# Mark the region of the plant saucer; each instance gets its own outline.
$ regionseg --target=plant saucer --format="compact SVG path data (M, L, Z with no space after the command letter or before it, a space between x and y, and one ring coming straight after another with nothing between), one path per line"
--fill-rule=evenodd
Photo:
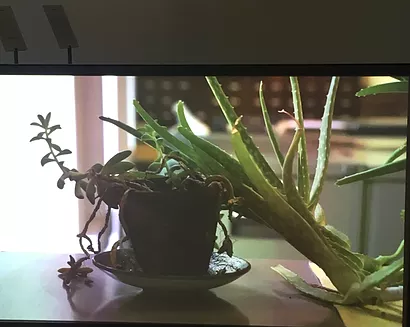
M236 257L229 257L226 253L221 254L215 253L212 254L207 275L193 276L155 276L143 273L141 270L135 269L132 265L126 268L116 268L112 266L110 258L110 252L103 252L94 256L93 261L94 265L113 278L123 283L146 290L165 291L191 291L206 290L219 287L230 283L242 276L250 271L251 267L250 263L243 259ZM121 249L117 251L117 258L128 257L134 253L131 249Z

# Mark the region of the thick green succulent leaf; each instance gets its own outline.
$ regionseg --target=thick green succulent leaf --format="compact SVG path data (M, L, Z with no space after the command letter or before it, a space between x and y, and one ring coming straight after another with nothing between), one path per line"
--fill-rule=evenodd
M295 273L286 268L281 265L279 265L270 268L283 277L287 281L292 285L298 290L308 296L327 302L338 304L343 304L344 300L344 296L337 292L321 288L315 287L311 285L306 282Z
M181 126L192 132L192 131L186 118L184 110L184 104L182 101L178 101L177 106L177 112L178 120Z
M349 291L346 295L344 302L347 303L353 302L359 297L366 291L374 287L379 285L390 276L398 271L403 268L404 264L404 259L402 258L395 261L389 265L383 267L371 274L365 277L365 279L361 283L353 284Z
M325 180L329 159L331 146L330 148L333 115L336 99L336 95L339 83L340 77L332 77L322 118L320 130L318 154L315 174L310 193L309 204L311 207L315 207L319 200L320 195L322 191Z
M294 116L300 130L301 135L299 140L298 151L298 158L297 156L298 164L298 191L302 197L305 202L308 203L309 199L310 181L306 138L304 126L304 119L301 96L298 79L297 77L292 77L291 75L290 80L294 111Z
M398 82L394 82L376 85L372 86L362 89L356 93L356 96L361 97L372 95L391 93L407 93L409 88L408 81L400 81Z
M407 149L407 139L406 142L394 151L385 163L387 164L393 162L404 154L406 153Z
M336 185L340 186L343 185L349 184L354 182L366 180L374 178L380 177L402 171L406 170L406 158L401 160L395 161L390 163L361 172L348 176L342 178L336 181Z
M264 97L263 92L263 83L261 80L259 90L259 98L261 107L266 130L268 134L269 139L277 158L277 159L281 166L283 166L284 161L284 157L280 149L279 143L278 141L271 122L269 114Z

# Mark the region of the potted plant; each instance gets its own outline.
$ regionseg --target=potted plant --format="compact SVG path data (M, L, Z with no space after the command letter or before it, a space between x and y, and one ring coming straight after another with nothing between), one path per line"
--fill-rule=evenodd
M351 251L349 237L326 223L325 214L319 202L329 160L331 128L336 94L340 77L332 77L323 114L319 143L317 166L312 185L310 185L301 95L297 77L290 77L294 109L293 119L298 123L293 140L286 154L281 154L269 117L263 94L262 82L259 91L260 102L268 136L282 169L278 172L273 171L254 143L246 128L230 103L216 77L205 77L231 129L232 142L235 153L234 157L202 138L192 133L184 117L183 107L179 106L178 113L180 125L178 131L189 143L182 142L153 120L138 102L134 102L137 112L155 132L158 139L164 140L170 151L177 150L186 161L188 166L198 168L206 174L214 174L226 177L232 184L235 196L244 200L233 204L232 209L241 216L251 219L277 231L294 247L323 270L335 286L337 292L308 284L292 272L281 266L273 268L303 293L328 302L350 305L392 301L402 298L403 259L399 251L392 256L375 258ZM112 123L141 139L141 132L118 121L105 117L99 117L104 121ZM293 179L293 164L296 158L297 164L297 181ZM400 78L399 84L402 89L406 87L407 80ZM394 163L386 169L394 169L401 163ZM344 179L339 184L348 180Z
M152 276L158 275L189 276L205 275L208 270L214 246L218 247L216 241L217 224L221 225L226 235L219 253L227 252L230 257L233 253L232 244L227 231L221 220L220 209L236 202L229 181L222 176L209 175L205 176L195 169L190 169L176 153L171 153L161 140L153 136L153 131L148 125L139 131L141 139L154 145L159 154L157 160L144 172L137 171L132 163L126 160L132 152L127 150L114 155L105 165L97 163L85 172L67 168L62 158L72 152L53 143L52 135L56 130L61 129L60 125L50 125L51 112L44 117L38 114L38 121L31 124L42 129L31 141L43 140L48 146L48 152L41 160L41 166L54 161L63 172L57 183L58 188L63 189L66 179L75 182L74 194L79 199L88 199L95 207L82 232L77 235L81 248L86 256L77 262L70 255L69 268L63 268L58 271L63 274L65 286L78 275L86 275L92 271L88 268L81 267L82 262L90 258L90 253L96 254L102 252L100 239L108 226L111 210L119 208L121 224L127 236L115 244L111 252L111 257L114 265L121 265L120 260L116 260L116 250L127 238L131 242L137 266L135 268ZM104 226L98 235L98 248L96 249L87 233L88 227L103 203L108 207ZM88 241L87 247L83 241Z
M331 128L339 77L332 77L324 109L320 133L318 155L316 170L312 184L310 184L302 103L297 77L290 77L294 110L293 115L282 111L294 119L297 127L290 146L286 154L281 153L269 116L263 93L263 85L260 83L259 96L267 133L281 168L279 172L273 170L254 143L246 128L230 103L216 77L205 77L229 125L235 156L230 155L218 147L193 133L186 120L182 101L178 105L179 133L186 139L186 143L170 133L150 116L137 101L133 101L137 111L146 124L143 128L136 129L116 120L106 117L99 117L103 121L111 123L133 135L141 141L155 148L160 144L161 153L166 157L177 154L186 171L194 171L210 178L221 179L226 193L225 204L231 216L232 210L239 214L236 219L245 217L277 231L295 248L324 271L338 291L314 285L309 285L296 274L281 266L273 268L299 290L305 294L327 302L349 305L371 304L402 299L403 259L399 250L393 255L374 258L351 250L349 238L339 230L327 224L324 211L320 205L320 197L329 161ZM394 162L381 169L393 170L400 166L400 162ZM231 249L232 245L228 237L223 243L222 250ZM358 175L340 180L339 184L356 179ZM400 87L409 82L405 79L400 77ZM292 178L295 160L297 179ZM63 179L68 175L64 170ZM113 203L118 204L118 196Z

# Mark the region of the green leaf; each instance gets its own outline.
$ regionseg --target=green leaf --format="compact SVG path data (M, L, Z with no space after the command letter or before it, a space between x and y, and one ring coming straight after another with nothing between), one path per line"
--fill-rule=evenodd
M34 122L29 125L34 126L35 126L43 128L44 127L40 124L36 122Z
M61 149L60 147L60 152L56 155L57 157L62 155L73 154L71 153L73 152L68 149L61 150ZM55 149L58 151L59 151L57 148Z
M59 178L57 182L57 186L59 189L63 189L65 185L65 181L64 180L60 178L60 180Z
M41 126L41 127L46 128L45 119L42 115L37 115L38 118L42 125Z
M116 154L110 159L107 162L104 166L101 172L101 174L105 174L108 167L112 166L128 158L132 153L132 151L128 150L124 150L126 151L122 151Z
M387 175L398 172L406 170L406 158L401 160L395 161L390 163L361 172L348 176L342 178L336 181L336 185L340 186L343 185L349 184L354 182L366 180Z
M361 294L367 290L371 289L371 288L379 285L390 276L398 271L403 268L404 263L404 259L402 258L395 261L389 265L381 268L375 272L365 277L365 278L362 282L357 284L353 284L351 288L348 293L347 293L343 302L347 304L355 301Z
M41 165L43 166L48 163L54 161L54 159L50 159L49 156L52 153L49 153L45 155L41 160Z
M59 146L55 144L51 144L51 147L59 152L61 152L61 150L60 146Z
M319 143L317 161L315 175L310 192L309 207L314 208L319 201L320 195L322 191L326 176L331 148L330 146L332 127L332 121L336 99L336 95L339 83L340 77L332 77L323 113L321 126L320 129Z
M103 167L104 166L99 163L95 163L97 164L94 164L91 168L94 172L99 173L102 171Z
M50 112L46 115L45 122L45 127L48 127L50 120L51 116L51 112Z
M51 127L50 126L48 134L50 134L56 130L61 129L61 126L60 125L56 125Z
M335 239L337 238L339 244L347 249L351 249L351 245L349 237L345 234L338 230L334 227L330 225L324 225L326 226L322 227L332 234Z
M146 134L146 133L142 135L140 139L141 141L145 142L150 141L154 141L155 143L156 138L153 136L149 134Z
M284 162L284 157L280 149L279 143L278 142L270 119L268 110L265 101L263 93L263 83L261 80L259 90L259 98L261 106L266 130L268 134L269 139L272 146L276 155L277 159L282 167Z
M186 119L186 118L184 110L184 104L182 101L178 101L177 106L177 114L178 120L181 126L192 132L192 131Z
M157 161L153 162L148 166L147 171L154 172L156 172L157 173L161 166L161 162Z
M108 167L107 168L105 171L105 174L121 174L126 172L134 168L135 166L135 164L131 162L123 161Z
M356 93L356 96L361 97L372 95L391 93L407 93L409 88L407 80L406 82L401 81L399 82L394 82L382 84L371 86L361 90Z
M72 181L78 181L86 178L89 175L86 173L82 173L74 171L70 171L68 176L71 182Z
M407 139L406 142L401 146L395 150L385 163L387 164L392 162L399 158L400 157L404 154L406 153L407 149Z
M265 177L273 185L279 189L282 189L283 186L281 181L276 174L270 165L260 151L254 142L252 138L248 133L245 127L239 118L225 93L224 92L216 77L212 76L213 77L206 77L207 82L210 87L213 94L219 105L222 112L231 128L237 129L247 148L247 150L254 159L258 166L262 171Z
M300 91L298 79L297 77L290 77L290 81L291 85L294 113L295 118L298 123L301 130L301 136L299 141L298 154L298 190L303 199L307 203L309 200L310 180L309 173L309 169L307 153L306 137L305 133L303 111Z
M31 138L29 142L32 142L38 140L42 140L43 138L38 136L34 136L36 137Z
M299 291L311 297L327 302L339 304L342 304L344 299L343 295L337 292L330 291L320 288L315 287L307 283L296 274L281 265L279 265L270 268L280 275Z
M75 196L79 199L84 199L84 196L83 191L81 185L81 183L80 182L76 182L75 185L75 190L74 188Z

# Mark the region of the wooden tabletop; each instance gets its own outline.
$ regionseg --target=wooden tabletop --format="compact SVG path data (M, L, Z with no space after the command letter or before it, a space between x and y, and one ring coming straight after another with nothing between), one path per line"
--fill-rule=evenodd
M328 326L340 327L344 326L335 308L307 298L300 294L271 269L273 265L280 264L294 271L307 281L313 283L319 283L306 261L249 260L252 265L250 272L231 284L210 291L200 296L169 296L155 297L145 294L138 289L121 283L113 279L95 267L90 277L94 282L91 288L79 282L73 284L74 291L70 299L57 276L57 269L66 266L68 255L52 254L20 253L0 252L0 320L47 320L70 321L104 321L208 324L286 326Z

